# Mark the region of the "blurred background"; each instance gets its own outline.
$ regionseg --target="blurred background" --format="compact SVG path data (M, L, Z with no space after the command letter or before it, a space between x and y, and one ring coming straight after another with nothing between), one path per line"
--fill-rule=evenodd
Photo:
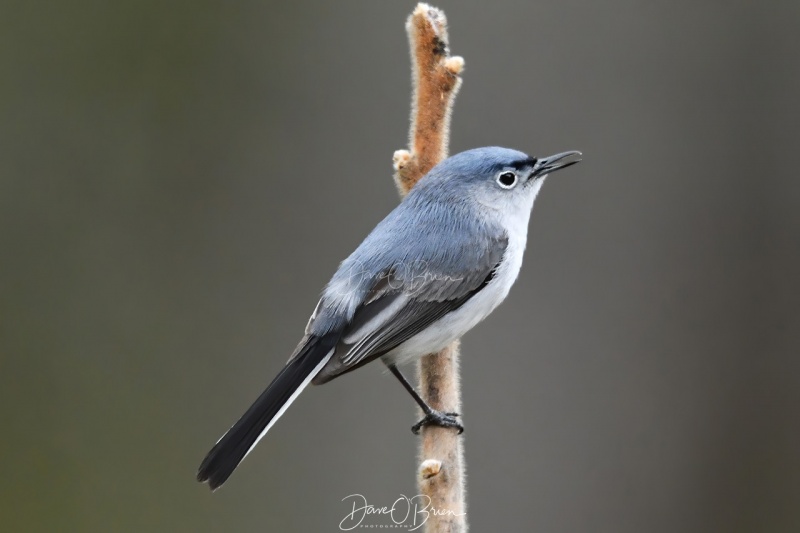
M334 532L349 509L342 499L357 492L379 507L415 492L415 405L379 364L305 392L223 489L212 495L193 479L201 458L284 364L333 269L399 201L391 177L391 154L407 142L411 73L404 24L414 2L341 2L80 1L44 3L6 0L0 6L0 445L4 482L0 492L0 529L7 531L293 531ZM524 269L506 304L464 339L462 365L470 524L473 531L610 532L800 532L800 181L794 154L800 134L800 5L796 2L472 1L440 0L450 21L451 50L467 63L453 119L451 151L498 144L540 155L580 148L586 162L548 180L533 215Z

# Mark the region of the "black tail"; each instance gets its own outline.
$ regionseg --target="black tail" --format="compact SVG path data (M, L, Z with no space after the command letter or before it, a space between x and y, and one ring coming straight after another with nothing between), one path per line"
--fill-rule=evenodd
M223 484L253 447L324 365L330 357L330 353L337 341L335 335L326 335L322 337L311 337L298 353L280 372L266 389L246 412L216 444L207 455L198 469L197 480L201 482L207 482L213 491Z

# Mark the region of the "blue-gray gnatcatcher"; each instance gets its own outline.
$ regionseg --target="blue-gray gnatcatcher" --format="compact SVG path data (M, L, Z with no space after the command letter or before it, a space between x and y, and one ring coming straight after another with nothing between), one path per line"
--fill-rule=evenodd
M212 490L222 485L239 464L309 383L321 384L380 357L422 408L426 416L412 428L416 433L422 425L433 424L463 430L454 413L442 413L429 407L394 365L443 349L488 316L506 297L520 270L526 242L529 217L536 197L547 174L579 162L580 152L567 152L539 159L511 149L491 147L470 150L450 157L432 169L342 264L326 287L306 327L305 334L284 368L242 417L215 445L199 467L197 481L208 482Z

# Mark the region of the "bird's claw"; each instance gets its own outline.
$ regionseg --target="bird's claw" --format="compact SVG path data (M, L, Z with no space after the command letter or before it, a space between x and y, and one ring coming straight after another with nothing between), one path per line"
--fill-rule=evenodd
M464 428L456 419L456 417L461 416L457 413L449 412L442 412L434 410L431 410L431 412L427 413L422 420L410 428L415 435L419 435L420 431L423 426L433 425L446 428L454 428L458 429L458 434L463 433Z

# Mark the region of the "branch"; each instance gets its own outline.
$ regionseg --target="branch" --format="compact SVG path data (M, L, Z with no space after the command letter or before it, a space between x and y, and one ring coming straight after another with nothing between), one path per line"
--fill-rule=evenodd
M412 112L409 144L411 151L397 150L393 158L396 184L402 197L436 164L447 157L451 108L461 83L459 75L465 63L462 58L449 55L446 21L444 12L420 2L409 18L406 27L409 37L412 58L413 86ZM465 504L464 465L462 444L456 429L425 426L421 432L419 483L420 493L430 498L431 507L444 513L430 514L426 524L427 533L466 533ZM459 343L455 342L440 352L424 356L419 363L420 394L431 407L444 412L461 412L461 404L458 367Z

